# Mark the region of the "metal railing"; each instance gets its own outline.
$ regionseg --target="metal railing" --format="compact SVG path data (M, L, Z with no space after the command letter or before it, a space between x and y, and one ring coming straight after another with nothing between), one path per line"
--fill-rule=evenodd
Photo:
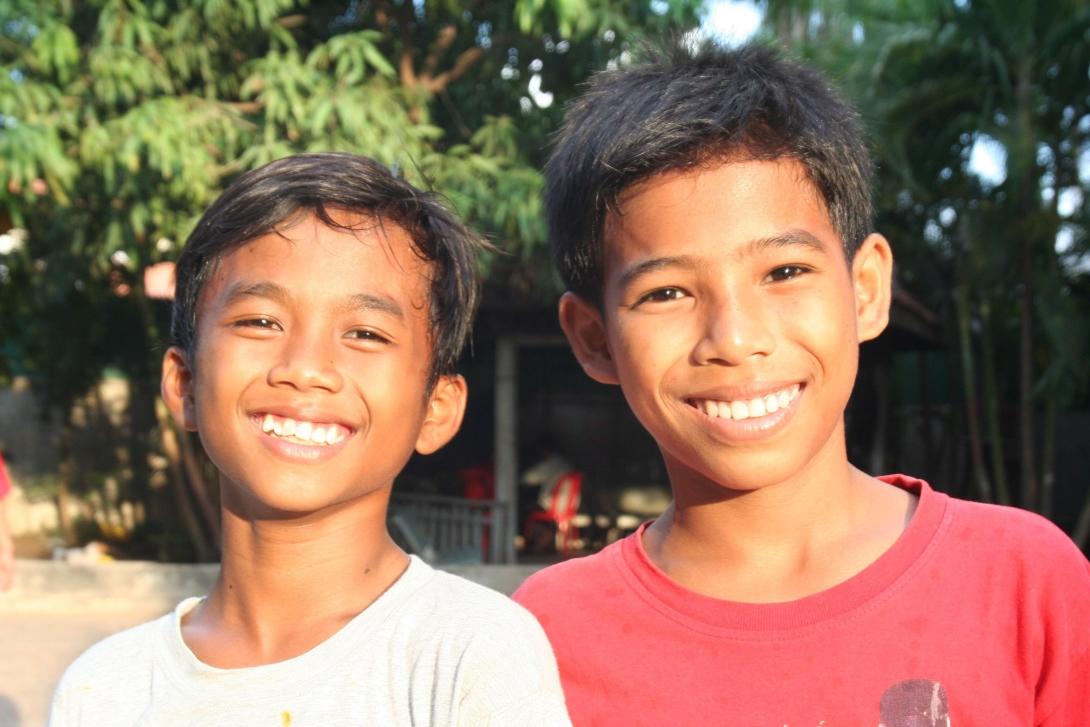
M472 500L458 497L407 493L396 493L390 498L389 517L391 533L401 546L432 563L477 562L504 563L504 538L499 534L504 532L508 511L507 503L493 500Z

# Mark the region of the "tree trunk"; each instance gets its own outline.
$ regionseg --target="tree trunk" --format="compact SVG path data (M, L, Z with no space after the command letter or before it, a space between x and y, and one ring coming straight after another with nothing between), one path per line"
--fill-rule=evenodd
M990 445L990 455L993 479L995 486L997 501L1003 504L1012 504L1006 476L1003 439L1001 425L1000 399L995 368L995 350L992 332L992 321L990 305L985 302L980 308L982 319L982 349L981 364L983 372L983 380L986 423Z
M1055 477L1056 429L1058 414L1058 396L1053 393L1048 396L1045 413L1042 449L1042 468L1040 505L1039 512L1048 519L1052 517Z
M1039 487L1035 458L1035 430L1033 404L1034 367L1033 362L1034 336L1034 302L1032 264L1033 257L1032 242L1024 235L1022 245L1020 305L1021 309L1020 324L1020 354L1019 393L1020 447L1023 506L1036 511L1039 507Z
M68 546L77 546L74 525L69 515L70 497L73 469L71 450L72 428L69 411L65 416L61 431L60 448L60 461L58 469L58 487L56 499L56 504L58 512L58 520L62 536Z
M1090 492L1088 492L1074 530L1072 534L1072 539L1079 548L1085 552L1090 546Z
M182 469L180 451L175 431L165 405L161 399L157 399L155 408L161 435L163 451L169 463L175 498L182 520L200 562L209 562L214 560L213 549L201 529L200 524L187 495L184 475Z
M978 496L982 502L992 502L992 491L983 457L979 416L979 407L976 389L976 378L972 350L971 314L969 298L969 285L963 265L959 265L956 302L962 383L964 388L966 424L968 432L971 463Z
M930 377L926 351L916 351L917 371L920 389L920 427L922 434L923 459L926 464L925 476L930 482L935 483L939 481L940 464L935 455L935 444L933 436L934 426L933 427L934 413L931 403L930 386Z
M206 480L202 471L200 459L192 444L189 434L183 430L176 435L180 445L181 458L191 490L197 502L205 524L212 537L213 544L218 553L220 541L220 527L218 506L213 502Z
M1037 148L1033 116L1032 58L1028 48L1023 50L1017 70L1016 93L1018 111L1015 120L1017 127L1012 151L1013 191L1018 201L1015 206L1021 228L1020 241L1020 280L1019 299L1021 311L1019 345L1019 406L1022 495L1023 506L1035 510L1039 508L1039 485L1035 460L1035 434L1033 390L1035 381L1034 364L1034 341L1035 292L1034 288L1035 226L1031 224L1039 207L1039 179L1036 160Z

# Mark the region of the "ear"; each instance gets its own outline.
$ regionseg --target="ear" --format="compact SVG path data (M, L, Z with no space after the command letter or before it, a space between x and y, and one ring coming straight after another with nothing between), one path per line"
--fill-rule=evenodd
M161 381L161 394L174 419L185 429L191 431L197 431L194 397L193 399L193 373L188 363L185 353L179 347L170 347L164 356Z
M608 384L619 384L614 360L609 349L604 319L602 313L598 308L574 293L565 292L559 302L559 321L574 355L587 375L598 382Z
M877 233L873 233L865 239L856 253L852 263L852 274L855 297L858 336L861 342L876 338L888 325L891 300L891 292L893 261L891 248L885 237Z
M467 398L467 384L461 375L447 375L440 377L435 384L429 397L424 419L415 446L417 452L425 455L433 453L448 443L459 430L465 410Z

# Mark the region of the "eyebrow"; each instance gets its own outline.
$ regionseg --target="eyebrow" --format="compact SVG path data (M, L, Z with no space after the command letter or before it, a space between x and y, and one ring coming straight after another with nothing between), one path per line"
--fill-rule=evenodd
M382 312L403 320L405 316L403 309L396 301L386 296L370 294L356 294L349 297L348 302L342 308L348 311L373 311Z
M250 283L241 281L233 284L228 290L225 296L225 301L229 305L241 299L250 297L271 299L279 303L286 304L290 299L290 294L286 288L270 281L265 281Z
M794 247L800 247L826 255L826 247L817 237L803 230L789 230L781 233L751 240L736 255L740 258L749 257L767 250ZM640 277L656 271L669 268L696 269L702 264L697 257L686 255L666 256L647 259L625 270L620 276L619 286L623 289Z
M269 299L286 306L293 298L287 288L271 281L261 281L253 283L240 282L233 285L228 291L225 302L229 305L240 299L252 297ZM338 307L340 312L366 311L376 311L388 314L402 320L406 317L401 305L387 296L364 293L349 296L343 304Z
M790 247L803 247L821 253L826 253L826 247L819 238L804 230L794 229L763 238L757 238L748 243L739 256L747 256L770 249Z
M669 256L650 258L628 268L620 275L619 286L622 290L627 287L637 279L643 276L656 271L669 268L693 269L698 265L696 257L686 255Z

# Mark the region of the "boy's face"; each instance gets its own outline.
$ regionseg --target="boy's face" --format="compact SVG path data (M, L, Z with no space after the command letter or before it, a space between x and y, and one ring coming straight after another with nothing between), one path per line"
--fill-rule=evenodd
M629 189L605 224L602 310L569 293L561 301L561 322L578 358L589 375L605 383L619 383L634 413L659 444L675 487L686 477L735 490L755 489L801 476L821 461L845 463L842 417L855 380L859 342L878 335L887 322L892 261L888 245L878 234L869 237L849 265L823 203L796 160L738 161L656 176Z
M432 357L428 317L429 290L426 264L412 252L409 235L394 223L378 224L344 212L337 221L364 228L354 233L330 228L309 216L281 231L261 237L223 256L200 297L195 361L189 361L181 350L171 349L165 357L162 390L174 416L189 429L198 431L205 449L221 473L224 502L257 517L312 512L343 503L387 487L415 449L427 454L445 444L458 429L465 402L465 385L460 376L442 377L430 392L427 387Z

